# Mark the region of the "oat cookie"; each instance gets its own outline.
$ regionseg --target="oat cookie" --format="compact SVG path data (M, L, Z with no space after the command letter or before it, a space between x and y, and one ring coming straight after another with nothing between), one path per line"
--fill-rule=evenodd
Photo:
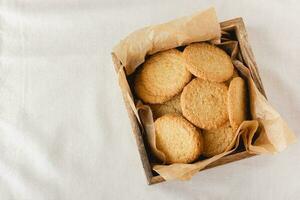
M183 115L190 121L194 124L200 128L206 129L208 130L217 128L224 124L228 120L227 103L227 86L223 83L218 83L206 81L196 78L189 83L184 89L181 95L181 106Z
M184 50L183 54L185 58L188 63L188 70L194 75L199 78L215 82L223 82L227 80L232 76L234 67L229 56L226 52L219 48L213 45L206 43L195 43L187 46Z
M155 126L156 140L157 148L162 151L166 155L166 164L177 163L191 163L199 157L203 150L203 139L201 134L197 130L194 126L181 116L176 114L168 114L158 118L155 122Z
M152 104L148 105L150 106L153 113L154 119L158 118L166 114L173 113L181 114L182 113L181 109L180 100L180 94L178 94L170 100L162 104Z
M240 77L237 70L234 68L233 75L232 74L231 78L224 82L227 86L229 86L231 81L236 77Z
M204 130L203 132L203 136L204 146L203 155L206 157L211 157L219 154L222 153L228 148L228 150L232 148L233 147L229 147L229 146L234 138L234 132L230 125L229 121L228 123L227 123L223 126L217 129L211 130Z
M187 69L187 63L183 57L181 52L175 49L164 51L153 55L145 61L145 63L141 66L142 68L136 78L135 85L135 89L137 96L145 102L150 103L162 103L169 100L181 91L186 84L190 81L191 77L191 73Z
M169 100L173 97L158 95L154 95L149 91L146 89L139 76L137 76L135 80L135 83L134 88L137 96L145 102L157 103L163 103Z
M246 85L245 81L241 78L239 77L235 77L230 83L228 91L228 101L227 99L228 104L228 108L229 120L231 125L234 130L236 130L242 122L246 120L247 116L247 98L246 94L247 90L246 89Z

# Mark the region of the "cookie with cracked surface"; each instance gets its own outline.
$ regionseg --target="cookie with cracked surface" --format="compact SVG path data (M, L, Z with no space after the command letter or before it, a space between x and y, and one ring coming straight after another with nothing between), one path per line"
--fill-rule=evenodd
M241 78L239 77L235 77L230 83L228 91L228 98L227 102L228 104L228 108L229 120L232 127L235 131L238 128L241 123L247 119L247 92L246 85L245 81Z
M230 125L229 121L228 123L227 123L223 126L217 129L211 130L204 130L203 132L203 136L204 146L203 155L206 157L211 157L222 153L226 150L228 150L234 147L229 145L231 144L235 133Z
M188 63L187 67L190 72L197 77L202 79L211 81L216 82L223 82L227 80L232 76L234 67L233 66L231 59L227 53L221 49L213 45L204 42L202 43L194 43L187 46L184 50L183 55Z
M149 57L141 67L142 67L141 71L137 75L135 83L135 90L138 97L147 103L163 103L169 100L181 91L186 84L190 81L192 75L187 69L187 63L183 57L181 52L175 49L169 50L157 53Z
M150 106L153 113L154 119L158 118L166 114L175 113L180 114L182 113L181 109L180 100L180 94L174 97L170 100L162 104L152 104L148 105Z
M181 95L181 105L183 116L187 118L191 122L195 125L200 128L209 130L218 128L222 125L228 120L227 103L227 95L228 87L223 83L219 83L206 81L196 78L189 83L184 89Z
M155 122L155 126L156 142L157 148L165 154L167 164L176 163L190 163L194 161L199 157L203 150L203 140L202 136L193 125L181 116L176 114L168 114L158 118ZM156 155L160 160L159 155Z

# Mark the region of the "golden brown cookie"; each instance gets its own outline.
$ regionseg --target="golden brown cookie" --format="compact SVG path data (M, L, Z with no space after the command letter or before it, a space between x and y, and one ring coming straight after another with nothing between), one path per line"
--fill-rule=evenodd
M185 58L188 63L187 67L190 72L197 77L202 79L211 81L216 82L223 82L227 80L232 76L234 67L229 56L226 52L219 48L213 45L206 43L194 43L187 46L184 50L183 54Z
M225 123L228 119L227 104L227 86L223 83L218 83L206 81L196 78L189 83L184 89L181 95L181 106L183 115L190 121L194 124L200 128L207 129L214 129L219 127Z
M228 91L228 101L227 99L228 104L228 108L229 120L233 130L236 130L242 122L246 120L247 116L247 94L246 85L245 81L241 78L239 77L235 77L230 83Z
M223 126L217 129L211 130L204 130L203 132L203 136L204 146L203 155L206 157L211 157L219 154L225 152L223 151L228 150L232 148L232 145L231 147L229 146L234 138L234 134L233 130L228 122Z
M158 118L166 114L173 113L181 114L182 113L181 109L180 100L180 94L178 94L170 100L162 104L152 104L148 105L150 106L153 113L154 119Z
M138 75L135 80L135 83L134 88L137 95L137 96L145 102L159 103L163 103L173 98L168 96L154 95L145 88L145 87L141 80L140 82L140 78ZM140 91L139 93L136 91Z
M162 103L169 100L181 91L186 84L190 81L191 77L191 73L187 69L187 63L183 57L181 52L175 49L164 51L153 55L145 61L140 72L137 75L135 82L135 89L137 96L145 102L150 103Z
M237 70L234 68L233 74L231 78L224 82L227 86L229 86L231 81L234 79L232 78L239 77L240 77Z
M203 148L203 139L201 133L198 132L195 127L181 116L176 114L167 114L157 119L155 122L156 144L158 149L164 153L166 157L166 164L177 163L191 163L199 157L202 152ZM159 155L156 155L160 160Z

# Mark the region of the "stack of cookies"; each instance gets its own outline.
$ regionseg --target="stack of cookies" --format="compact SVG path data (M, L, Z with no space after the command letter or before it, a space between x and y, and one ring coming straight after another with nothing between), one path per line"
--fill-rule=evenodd
M225 51L213 45L206 43L194 43L187 46L182 52L176 49L160 52L151 56L146 60L137 74L135 80L134 87L137 97L150 106L155 120L156 147L165 154L165 160L167 164L176 163L190 163L196 160L202 155L205 157L211 157L219 154L229 149L235 133L240 124L246 119L246 83L238 74L233 65L230 58ZM156 155L159 159L163 159Z

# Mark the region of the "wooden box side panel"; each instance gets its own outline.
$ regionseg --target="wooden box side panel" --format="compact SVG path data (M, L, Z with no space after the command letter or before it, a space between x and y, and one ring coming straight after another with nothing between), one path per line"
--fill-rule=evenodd
M147 181L149 185L151 181L152 176L153 178L152 170L145 146L141 129L138 122L136 117L132 109L128 100L127 95L128 95L125 89L120 84L120 88L122 93L123 99L126 109L128 113L128 117L129 117L133 135L134 135L138 149L141 161L143 166ZM120 71L118 70L124 70L120 73L125 73L124 69L122 68L121 64L114 54L112 54L112 58L117 75L119 76ZM125 87L129 87L128 82L127 82Z
M266 97L266 94L260 77L258 68L256 63L255 58L248 40L248 37L246 29L242 18L238 18L226 21L220 23L221 27L222 30L226 30L235 29L235 31L243 59L244 62L249 69L252 77L259 91Z
M237 153L230 155L229 155L218 160L214 162L209 164L205 169L201 170L200 174L204 170L212 168L229 163L240 160L254 156L253 154L249 154L248 152L244 151L243 152ZM159 183L165 181L162 176L153 176L151 179L149 184L154 184Z

